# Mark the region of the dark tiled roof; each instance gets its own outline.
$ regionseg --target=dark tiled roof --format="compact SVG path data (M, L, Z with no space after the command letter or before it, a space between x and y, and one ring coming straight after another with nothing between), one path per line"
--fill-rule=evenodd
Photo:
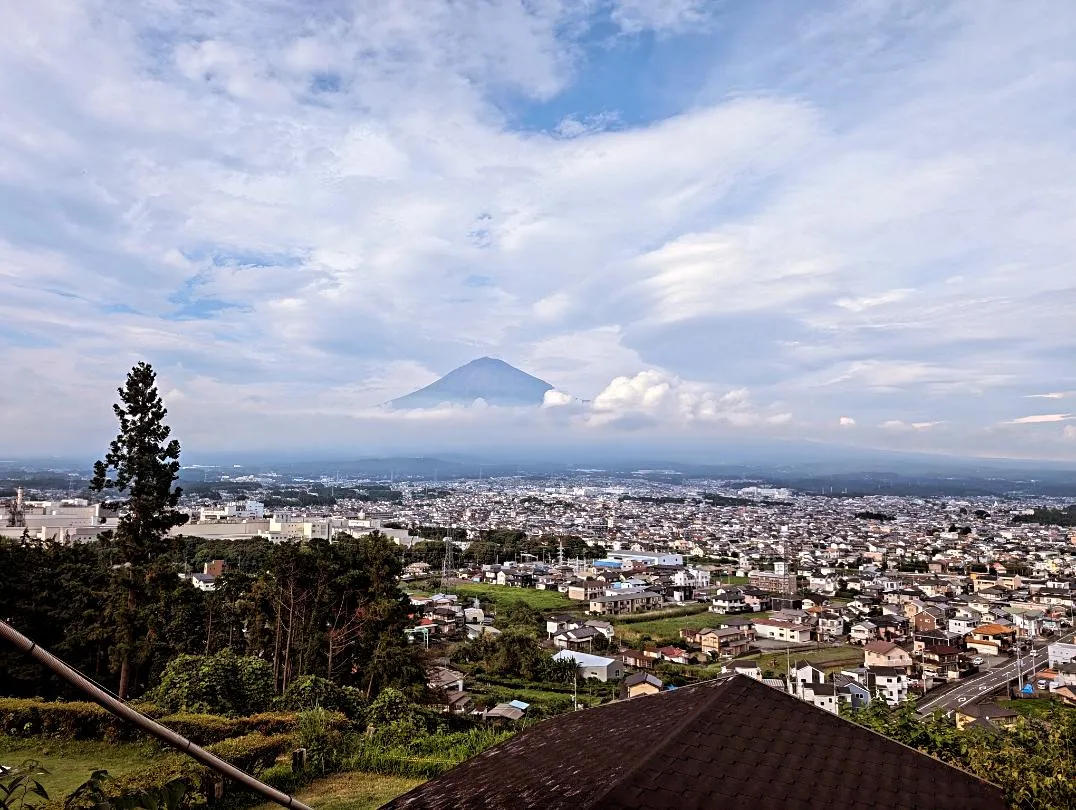
M394 800L385 807L437 810L476 808L495 810L618 808L686 810L708 808L855 810L894 808L1001 810L1006 806L999 788L744 676L733 677L562 715L539 724Z

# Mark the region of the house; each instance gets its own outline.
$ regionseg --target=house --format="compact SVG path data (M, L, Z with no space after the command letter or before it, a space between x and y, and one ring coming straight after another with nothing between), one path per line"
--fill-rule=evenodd
M873 686L882 697L891 705L896 705L908 699L908 674L902 669L887 667L873 667L868 670L868 685Z
M667 646L659 649L662 660L668 661L674 663L685 664L689 663L689 659L687 651L674 646Z
M572 616L564 614L558 614L546 618L546 628L549 639L563 631L577 628L581 626L580 620Z
M700 633L698 638L702 651L714 655L726 655L734 657L746 653L755 637L755 633L752 629L728 628L709 629L704 633Z
M793 643L808 643L811 639L811 628L787 622L769 619L759 619L752 624L757 637Z
M891 642L879 640L875 640L865 643L864 648L864 666L869 668L878 666L907 668L912 666L913 662L912 657L901 647Z
M483 719L490 720L511 722L521 720L524 716L529 704L519 701L513 701L506 703L502 703L482 713Z
M751 611L746 601L744 593L741 589L733 587L726 587L718 590L713 594L710 611L719 614L731 614Z
M437 666L430 669L427 673L427 686L434 691L457 692L464 691L464 673L442 666Z
M808 662L802 660L795 663L789 675L791 692L798 697L802 697L804 687L809 684L820 684L825 682L825 674L822 670L815 667Z
M762 680L762 671L757 661L734 661L722 667L722 672L725 673L737 674L752 678L756 680Z
M850 640L855 643L861 644L865 644L878 637L878 626L870 621L864 620L852 625L849 632Z
M924 647L921 660L924 677L934 680L957 680L960 676L962 657L962 651L958 648L950 645L937 644Z
M588 579L586 580L577 580L569 583L567 593L569 599L579 601L588 602L592 599L603 595L608 587L607 583L601 580Z
M621 697L636 697L641 695L654 694L661 691L663 683L660 679L650 673L642 672L636 672L626 677L622 682Z
M845 674L834 674L832 682L836 688L839 702L853 709L864 708L870 704L871 696L869 689L861 683Z
M978 725L988 727L1004 727L1013 725L1019 717L1018 713L1010 709L1003 708L993 703L978 703L976 704L967 704L957 709L954 713L954 718L957 728L962 730L971 725Z
M654 659L644 654L642 651L629 649L621 652L620 657L624 664L628 667L647 670L652 668L654 664Z
M553 637L554 644L557 648L566 649L592 651L597 639L601 645L607 642L603 633L596 628L585 626L563 631Z
M562 661L566 660L575 662L579 669L579 676L585 679L592 678L604 682L620 679L624 675L623 664L620 660L569 650L562 650L553 656L553 660Z
M839 698L837 688L831 683L809 683L802 686L802 699L833 714L839 714Z
M1012 648L1016 638L1016 629L1011 626L1007 626L995 623L981 625L973 630L967 641L968 647L982 654L1000 655Z
M548 719L416 787L385 805L386 810L522 810L526 808L597 810L601 808L755 808L798 807L807 810L905 808L1003 810L1007 807L1001 788L747 677L732 676L630 700L618 701ZM578 772L584 766L585 778L560 779L549 775ZM850 752L845 756L825 756L833 751Z
M474 709L474 704L472 698L467 692L461 691L452 691L442 695L436 702L442 712L450 714L470 714Z
M834 640L844 635L845 631L845 619L838 613L830 611L824 611L818 615L817 624L818 633L821 638L828 640Z
M591 598L589 602L589 612L593 614L606 615L617 615L642 611L659 607L664 599L658 594L648 591L637 591L639 592L620 593L595 597Z
M594 619L585 621L584 626L596 629L610 641L615 637L615 631L614 627L611 623L599 620L592 620Z

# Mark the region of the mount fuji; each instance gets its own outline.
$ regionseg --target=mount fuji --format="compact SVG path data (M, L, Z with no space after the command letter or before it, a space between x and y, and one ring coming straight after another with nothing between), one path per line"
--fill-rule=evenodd
M553 389L552 385L521 370L499 359L488 357L481 357L453 370L429 385L387 403L393 408L405 409L433 408L443 405L468 406L480 399L490 405L499 406L541 406L546 392Z

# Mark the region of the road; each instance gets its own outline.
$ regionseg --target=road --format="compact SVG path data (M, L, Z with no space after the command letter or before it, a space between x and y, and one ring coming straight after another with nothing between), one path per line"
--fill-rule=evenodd
M936 710L949 711L977 701L1011 682L1016 680L1018 675L1018 661L1014 658L1012 661L960 682L956 687L937 695L919 701L917 711L922 714L929 714ZM1046 664L1048 659L1046 645L1036 649L1033 655L1026 655L1019 662L1026 679ZM1049 643L1070 642L1076 635L1076 631L1051 639Z

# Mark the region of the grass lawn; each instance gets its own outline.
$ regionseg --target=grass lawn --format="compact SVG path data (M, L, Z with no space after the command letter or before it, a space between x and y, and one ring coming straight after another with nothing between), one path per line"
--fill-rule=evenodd
M727 616L706 611L689 615L628 624L614 623L617 638L628 644L635 644L645 635L649 635L654 641L678 639L680 629L700 629L706 627L718 628L723 620L730 618L747 618L751 619L766 617L770 613L746 613Z
M61 800L86 781L94 769L105 769L113 776L122 776L160 761L181 755L160 748L153 743L135 744L112 744L95 741L69 741L35 738L23 739L0 737L0 764L11 766L33 759L50 773L40 779L52 799Z
M384 775L359 771L337 774L316 780L298 792L296 798L317 810L373 810L422 783L426 779ZM279 810L279 806L271 802L258 806L256 810Z
M554 590L540 590L529 588L518 588L478 583L463 583L451 586L448 591L458 594L462 597L476 597L484 602L492 602L496 608L515 601L521 601L538 610L545 611L581 609L584 603L569 600L566 595Z

